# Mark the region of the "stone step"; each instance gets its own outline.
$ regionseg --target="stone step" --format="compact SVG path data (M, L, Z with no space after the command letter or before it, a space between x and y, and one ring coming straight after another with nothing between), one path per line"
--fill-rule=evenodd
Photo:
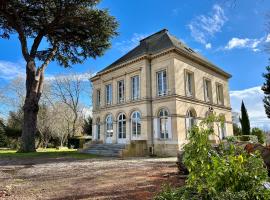
M88 153L96 155L107 156L116 157L120 156L122 151L126 148L126 145L122 144L92 144L88 146L83 150L84 153Z

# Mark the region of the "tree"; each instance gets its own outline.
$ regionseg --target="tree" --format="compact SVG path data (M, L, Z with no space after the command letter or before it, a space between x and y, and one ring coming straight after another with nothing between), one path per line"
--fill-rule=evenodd
M258 140L259 143L263 144L264 143L266 139L266 135L264 133L261 129L254 127L256 128L252 128L251 133L251 135L253 135L257 136Z
M265 112L268 118L270 118L270 66L267 66L266 68L267 72L263 74L263 76L265 80L261 89L262 89L265 95L263 100L264 104Z
M80 118L82 114L82 108L80 104L80 99L82 95L83 89L84 91L83 85L83 81L81 77L77 74L70 74L68 75L63 75L55 76L54 80L51 85L51 92L52 98L58 102L61 102L67 106L70 110L72 114L72 130L71 134L68 135L68 137L72 137L78 133L78 126Z
M90 115L88 118L84 119L83 131L85 133L83 134L92 135L92 118Z
M237 124L233 123L233 134L236 136L242 135L242 130L241 129Z
M5 131L5 126L1 118L0 121L0 147L5 147L7 144L7 137Z
M250 135L250 123L247 111L243 101L242 100L241 109L241 117L239 118L242 130L242 134L245 135Z
M22 136L22 143L20 149L23 152L31 152L35 151L35 135L37 128L37 116L39 108L39 101L42 93L44 81L44 72L50 62L54 61L58 62L61 66L70 67L72 64L81 63L89 57L95 58L102 55L106 49L110 48L110 39L116 35L117 22L114 17L110 16L107 10L102 10L97 8L98 0L48 0L44 1L36 0L12 0L8 1L2 1L0 8L0 37L4 39L9 39L11 35L17 34L20 42L21 50L23 57L26 62L26 94L23 108L24 114L24 118ZM37 61L42 64L37 67ZM42 41L47 44L41 45Z

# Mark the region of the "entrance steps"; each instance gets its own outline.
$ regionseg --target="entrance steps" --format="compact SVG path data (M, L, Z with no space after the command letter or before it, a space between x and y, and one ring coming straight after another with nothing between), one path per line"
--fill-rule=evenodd
M87 153L97 155L109 157L121 157L122 155L123 150L125 150L126 146L125 144L97 144L99 143L93 144L92 142L92 144L87 146L87 147L82 150L83 153Z

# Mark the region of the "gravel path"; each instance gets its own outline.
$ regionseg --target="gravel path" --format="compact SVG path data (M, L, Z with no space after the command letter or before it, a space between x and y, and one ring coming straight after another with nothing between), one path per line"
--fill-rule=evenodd
M152 199L155 194L159 191L162 184L169 183L175 185L184 185L184 180L177 176L177 169L175 163L177 158L143 158L123 159L101 158L95 159L77 160L69 158L46 158L20 159L0 159L0 198L9 200L40 199L60 200L76 199L138 199L142 200L147 199Z

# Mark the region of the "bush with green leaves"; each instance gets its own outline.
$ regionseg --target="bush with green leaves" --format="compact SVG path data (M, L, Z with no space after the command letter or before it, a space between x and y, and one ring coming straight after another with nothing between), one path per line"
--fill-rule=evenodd
M251 135L257 136L258 140L259 143L263 144L265 141L266 137L264 133L261 129L254 127L256 128L252 128Z
M2 120L0 118L0 147L6 147L8 142L8 138L7 138L5 130L5 126Z
M268 181L268 173L263 160L258 152L251 154L247 153L243 148L236 146L229 142L222 143L216 147L210 144L209 137L210 135L214 134L214 130L208 126L211 120L207 119L201 123L200 127L193 127L189 135L189 143L184 146L184 154L183 161L189 172L186 184L181 190L177 189L171 191L174 195L169 196L168 189L162 191L158 197L155 198L158 200L179 200L177 199L186 200L192 199L211 200L227 200L234 199L249 200L253 199L262 200L270 200L270 191L264 188L263 184ZM218 118L212 117L214 121L219 120Z

